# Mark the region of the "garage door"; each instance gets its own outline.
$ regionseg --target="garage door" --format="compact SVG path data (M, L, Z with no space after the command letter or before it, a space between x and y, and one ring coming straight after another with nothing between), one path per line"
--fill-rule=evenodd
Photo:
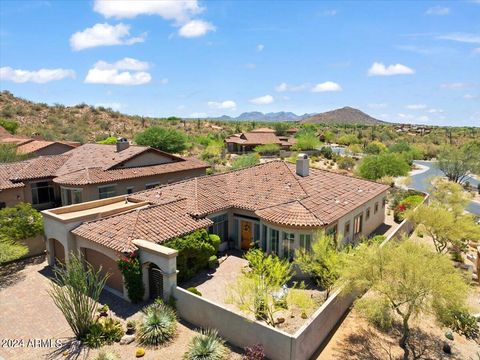
M54 239L52 239L53 245L53 253L55 261L55 264L60 264L58 263L65 264L65 251L64 247L58 240Z
M96 270L102 268L101 272L104 277L108 272L109 276L106 282L106 285L122 293L123 291L123 281L122 276L117 264L114 260L107 256L97 251L90 249L85 249L85 260L91 264Z

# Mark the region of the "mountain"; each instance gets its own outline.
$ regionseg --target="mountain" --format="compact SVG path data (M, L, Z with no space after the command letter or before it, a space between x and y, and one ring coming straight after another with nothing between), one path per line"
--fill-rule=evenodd
M236 117L232 117L225 115L213 119L218 120L222 120L229 121L227 120L246 121L252 121L273 122L277 122L288 121L292 122L299 121L303 119L311 116L316 114L311 114L297 115L292 112L283 112L285 111L277 112L264 113L256 111L251 112L245 112Z
M335 124L355 124L368 125L385 124L386 122L376 119L361 111L357 109L350 107L344 107L342 108L317 114L305 118L300 121L300 123L312 123Z

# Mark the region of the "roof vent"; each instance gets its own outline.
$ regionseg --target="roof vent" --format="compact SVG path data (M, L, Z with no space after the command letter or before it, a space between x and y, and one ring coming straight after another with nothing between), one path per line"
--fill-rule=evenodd
M117 152L120 152L128 148L129 147L129 143L127 138L122 137L118 137L120 138L117 138L116 147Z
M297 156L296 165L296 171L297 175L304 177L310 176L309 175L309 158L307 154L302 153Z

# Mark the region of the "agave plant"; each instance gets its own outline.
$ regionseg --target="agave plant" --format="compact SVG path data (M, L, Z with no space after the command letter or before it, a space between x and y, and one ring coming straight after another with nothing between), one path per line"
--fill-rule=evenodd
M144 345L158 346L172 339L175 335L177 322L175 311L168 306L159 302L157 302L148 306L143 309L143 317L139 323L137 336L140 343Z
M224 345L225 341L218 336L217 330L208 329L206 330L201 330L199 334L194 336L190 342L187 351L184 356L184 360L220 360L224 359L227 355L227 350Z

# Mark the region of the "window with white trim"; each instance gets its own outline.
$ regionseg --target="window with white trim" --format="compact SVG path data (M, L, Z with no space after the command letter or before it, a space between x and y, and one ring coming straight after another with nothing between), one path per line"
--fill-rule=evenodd
M312 235L310 234L300 234L299 239L300 237L300 248L304 249L306 251L310 252L311 250L311 243Z
M225 242L228 241L228 214L224 214L213 217L209 219L212 220L214 224L209 227L208 232L211 234L215 234L219 236L221 240L221 242Z
M82 202L82 195L83 189L79 188L65 188L61 187L62 195L62 204L64 205L68 205L80 203Z
M293 259L294 253L294 247L293 249L295 238L295 233L283 232L283 256L284 258Z
M278 255L279 253L279 231L274 229L270 229L270 252L274 253Z

